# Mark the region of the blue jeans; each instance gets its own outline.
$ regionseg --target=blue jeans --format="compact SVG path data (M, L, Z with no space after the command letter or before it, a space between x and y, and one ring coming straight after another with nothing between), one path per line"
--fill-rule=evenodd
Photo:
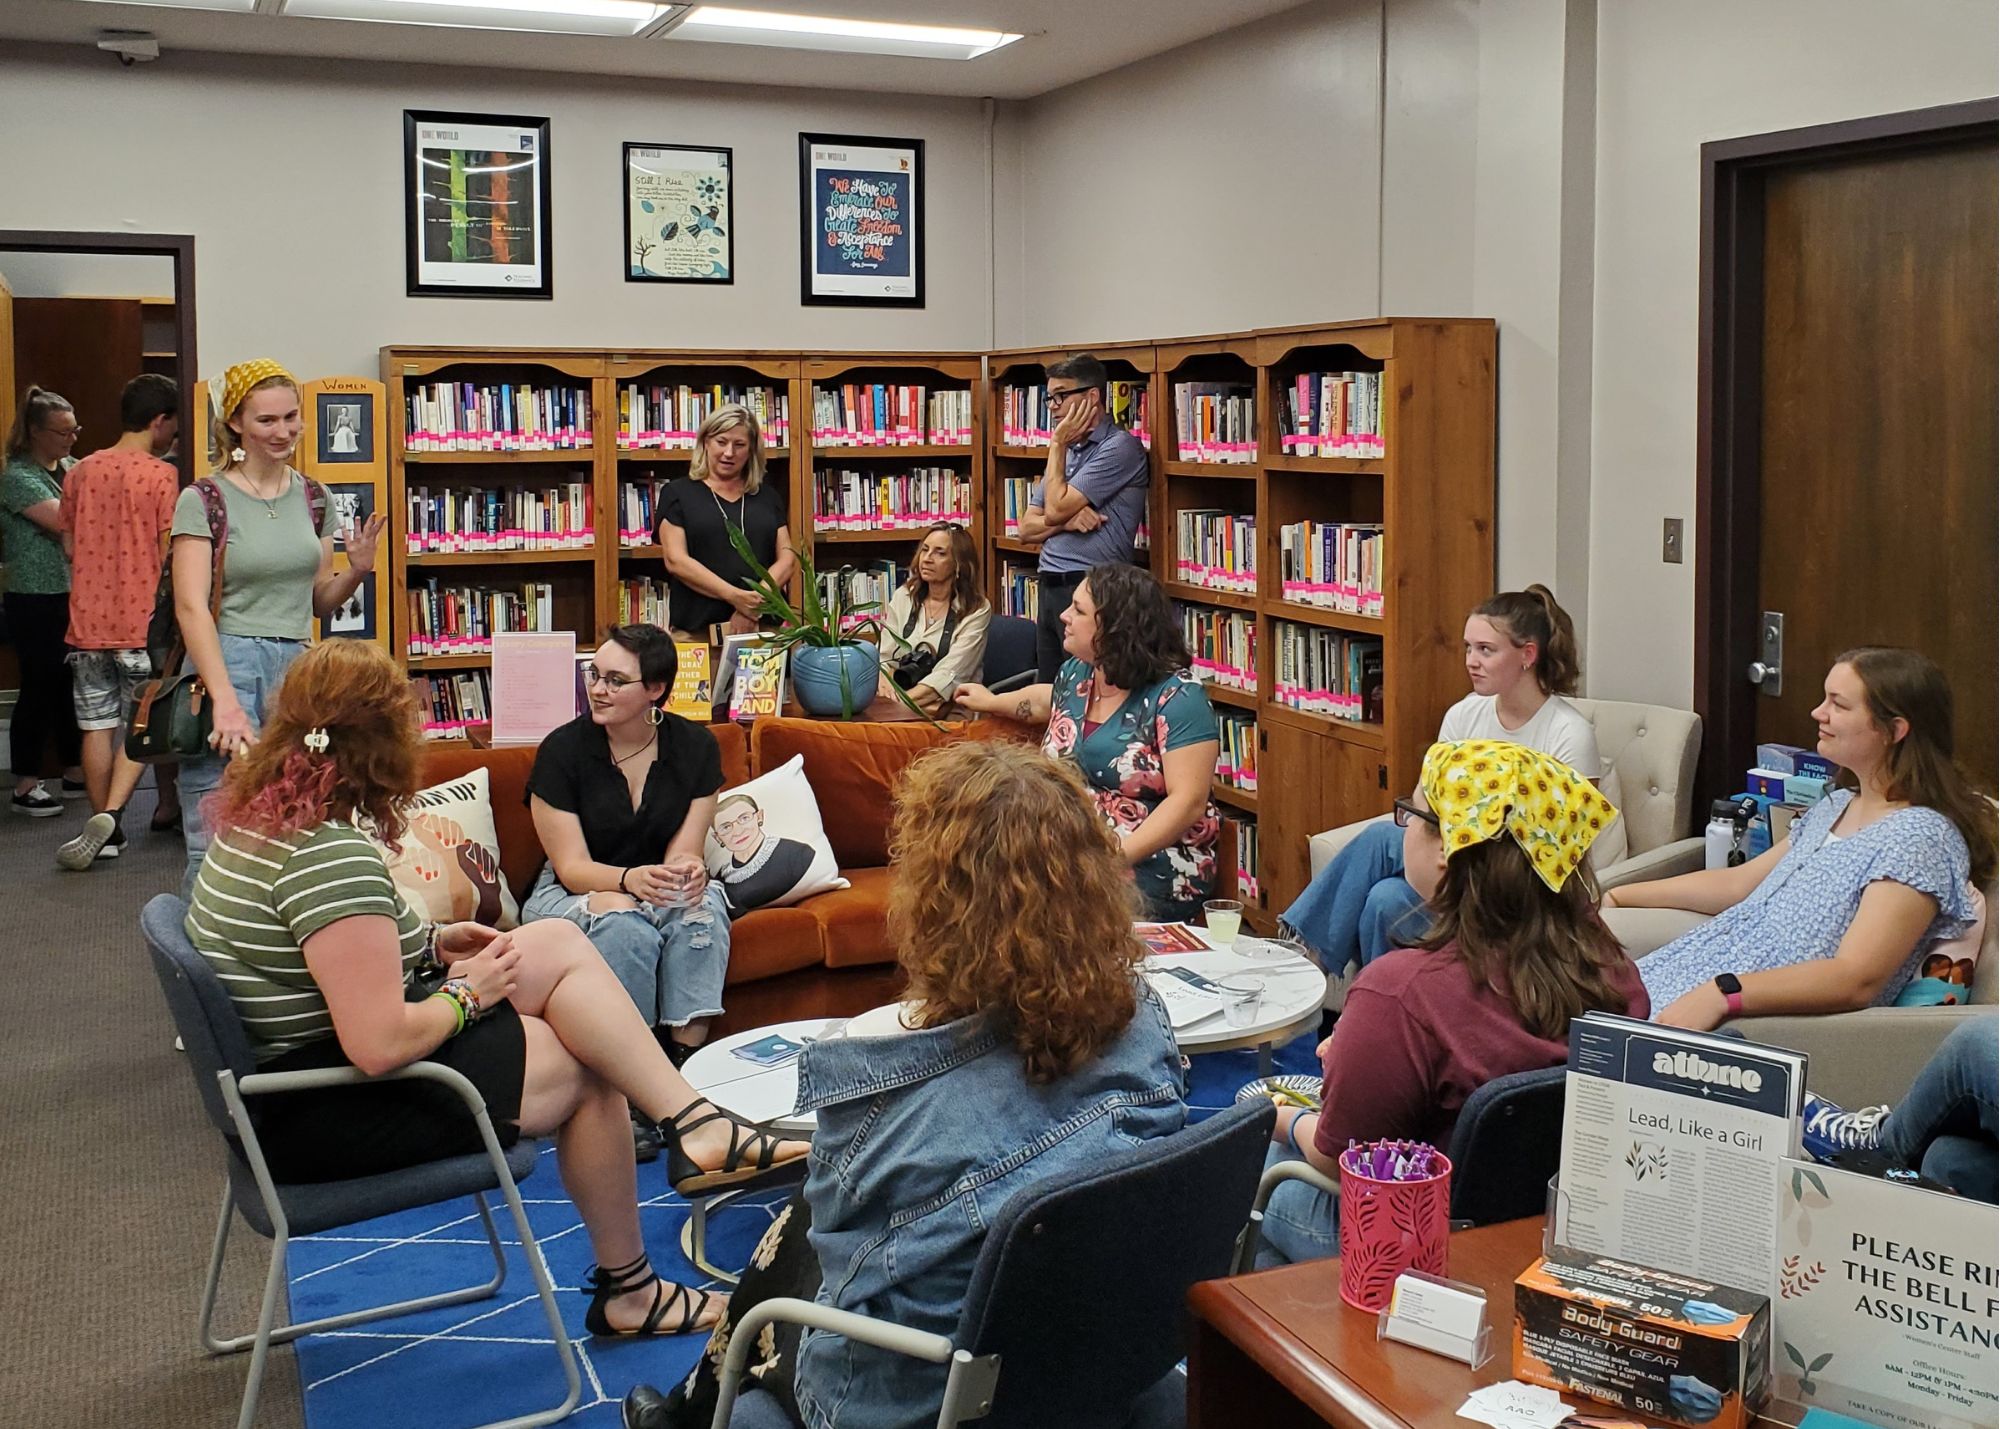
M1963 1018L1921 1070L1904 1099L1881 1124L1877 1141L1885 1154L1969 1198L1996 1202L1996 1138L2000 1138L2000 1115L1996 1115L1996 1100L2000 1100L2000 1044L1996 1044L1996 1018L1976 1014Z
M1335 1256L1338 1252L1338 1198L1303 1181L1284 1181L1275 1188L1265 1208L1260 1245L1254 1265L1260 1269ZM1265 1170L1283 1162L1299 1160L1287 1147L1273 1144L1266 1155Z
M640 904L635 908L603 913L588 912L588 895L574 894L561 884L551 867L545 866L521 907L522 922L561 917L578 925L603 957L649 1026L679 1027L720 1013L730 945L729 917L721 883L710 880L699 904L683 908Z
M291 664L308 648L303 641L222 634L218 637L226 670L238 700L254 728L261 730ZM218 754L180 762L179 785L183 808L183 835L188 859L180 896L191 901L194 884L212 837L203 800L220 786L228 763ZM190 656L183 669L195 669Z
M1424 901L1403 877L1403 832L1391 821L1371 822L1318 873L1299 897L1281 916L1282 922L1294 929L1330 973L1338 973L1358 959L1364 966L1389 951L1406 945L1425 931L1422 919L1407 916Z

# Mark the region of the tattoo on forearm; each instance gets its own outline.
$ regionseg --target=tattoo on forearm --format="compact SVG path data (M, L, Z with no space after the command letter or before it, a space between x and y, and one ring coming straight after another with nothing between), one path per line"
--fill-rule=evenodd
M1015 718L1025 722L1030 720L1032 712L1031 701L1025 697L1017 703L1015 710Z

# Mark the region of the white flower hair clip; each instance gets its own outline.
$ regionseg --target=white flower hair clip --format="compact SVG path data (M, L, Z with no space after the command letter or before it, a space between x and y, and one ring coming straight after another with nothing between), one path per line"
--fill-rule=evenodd
M325 754L330 746L330 737L325 727L316 727L303 736L303 743L307 750L315 754Z

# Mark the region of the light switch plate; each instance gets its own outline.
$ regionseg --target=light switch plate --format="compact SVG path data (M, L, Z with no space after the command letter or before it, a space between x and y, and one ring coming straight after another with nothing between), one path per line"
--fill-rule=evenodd
M1663 523L1662 561L1666 563L1679 564L1684 561L1684 518L1666 518Z

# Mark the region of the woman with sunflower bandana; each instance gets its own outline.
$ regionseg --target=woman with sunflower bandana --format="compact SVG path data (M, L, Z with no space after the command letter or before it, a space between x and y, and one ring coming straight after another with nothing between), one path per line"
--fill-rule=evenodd
M1589 1009L1647 1018L1651 1006L1637 969L1597 917L1587 850L1618 812L1579 772L1551 756L1506 741L1470 740L1432 745L1413 797L1395 801L1407 877L1426 901L1430 932L1364 967L1350 990L1335 1033L1319 1046L1325 1076L1319 1113L1280 1107L1268 1163L1301 1158L1331 1177L1349 1140L1410 1139L1446 1146L1466 1099L1481 1085L1503 1075L1564 1064L1570 1020ZM1280 1184L1264 1215L1262 1266L1331 1255L1338 1249L1334 1199L1299 1180Z
M1446 711L1437 736L1440 741L1481 739L1507 742L1550 754L1595 782L1601 769L1592 722L1563 697L1576 692L1580 671L1574 624L1546 586L1535 584L1522 591L1500 592L1479 605L1467 618L1463 633L1466 669L1473 692ZM1370 820L1313 878L1302 894L1281 915L1281 923L1309 947L1329 973L1339 974L1358 960L1364 967L1391 948L1402 947L1422 934L1421 894L1403 874L1403 841L1394 825Z

